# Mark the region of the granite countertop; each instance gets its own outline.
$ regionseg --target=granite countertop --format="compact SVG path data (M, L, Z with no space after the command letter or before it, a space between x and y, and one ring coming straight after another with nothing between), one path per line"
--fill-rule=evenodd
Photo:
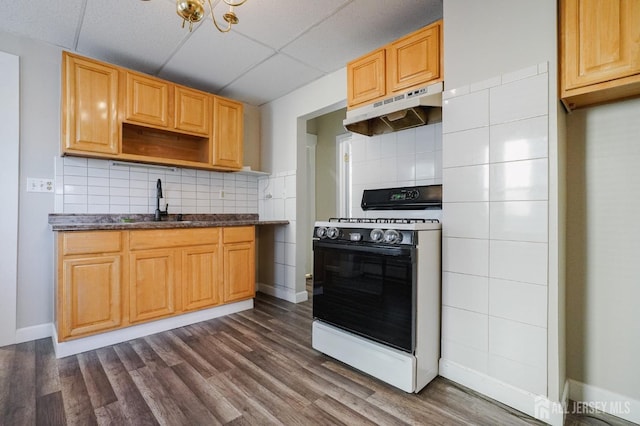
M150 229L171 229L238 226L257 225L287 225L289 220L259 220L258 214L171 214L167 216L163 216L161 221L153 221L153 214L63 214L56 213L49 214L48 221L53 231L117 230Z

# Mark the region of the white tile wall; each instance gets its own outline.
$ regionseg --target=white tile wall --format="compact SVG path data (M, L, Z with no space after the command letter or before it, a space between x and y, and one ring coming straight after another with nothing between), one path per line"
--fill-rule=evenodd
M366 217L367 213L362 211L359 207L364 189L420 185L441 184L443 179L442 172L442 122L405 130L398 132L369 137L356 134L352 134L351 145L352 217Z
M199 214L214 213L258 213L258 176L239 173L224 173L199 170L175 168L163 168L132 163L115 164L109 160L68 157L55 157L56 188L55 203L55 213L135 213L146 214L155 212L157 178L161 179L164 199L160 202L169 204L169 213Z
M271 285L295 290L296 250L296 171L289 171L259 178L257 193L259 217L263 220L289 220L289 225L285 227L275 227L274 246L274 259L275 265L273 283L264 283Z
M541 394L546 392L546 347L548 231L548 78L546 64L540 64L463 87L445 92L443 107L443 318L442 340L443 357L491 376L522 389Z

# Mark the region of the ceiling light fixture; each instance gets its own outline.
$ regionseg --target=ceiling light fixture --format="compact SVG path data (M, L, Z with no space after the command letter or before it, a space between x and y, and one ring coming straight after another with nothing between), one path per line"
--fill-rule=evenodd
M182 26L184 29L185 23L189 22L189 31L192 32L193 23L197 23L203 19L205 15L205 7L204 0L177 0L176 3L177 14L184 20ZM248 0L239 0L235 2L228 0L220 0L229 6L229 10L223 15L223 19L227 22L226 28L221 27L217 22L215 16L211 0L207 0L214 25L219 31L225 33L231 30L232 25L237 24L239 20L234 11L234 8L242 5Z

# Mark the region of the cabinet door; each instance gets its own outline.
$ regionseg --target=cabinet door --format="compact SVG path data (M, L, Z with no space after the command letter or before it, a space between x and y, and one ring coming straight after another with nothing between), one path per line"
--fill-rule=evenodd
M172 249L134 251L130 253L129 289L130 321L132 323L169 316L175 312L175 278L176 272L175 263L176 251Z
M122 270L120 254L69 258L62 261L62 275L59 279L58 296L58 331L60 340L81 336L112 329L119 327L122 323L121 300L121 286Z
M243 155L243 106L241 103L216 96L214 98L214 115L213 154L212 165L235 170L242 169Z
M84 58L77 57L64 52L63 61L62 114L63 118L62 129L63 152L71 152L82 151L91 153L112 154L118 154L118 137L119 127L117 115L118 97L118 72L117 68Z
M126 109L126 119L128 120L161 127L169 127L171 123L169 121L170 116L169 112L170 98L170 84L161 80L134 73L127 72Z
M182 248L182 279L181 281L183 310L188 311L216 305L220 302L219 292L221 267L218 244Z
M636 0L563 0L562 5L561 35L563 67L563 89L566 90L617 79L640 73L640 3Z
M441 39L440 34L441 28L440 21L413 33L408 35L390 44L387 48L387 62L388 92L394 92L405 91L412 87L422 85L440 79L441 75L440 64L440 47Z
M224 273L223 286L223 298L224 302L229 302L254 297L255 293L255 231L254 227L232 227L223 229L223 241L224 245L223 252L223 269Z
M207 135L209 134L211 117L210 110L210 96L206 93L178 86L175 86L175 125L176 129Z
M348 107L356 106L385 96L386 92L385 70L386 66L385 49L379 49L373 52L351 62L347 64L347 85L348 89L347 98Z

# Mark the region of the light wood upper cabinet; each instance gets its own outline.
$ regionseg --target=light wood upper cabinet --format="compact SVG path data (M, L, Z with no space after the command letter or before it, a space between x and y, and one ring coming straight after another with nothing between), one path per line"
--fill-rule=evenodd
M59 339L64 340L119 328L124 324L124 316L121 308L122 304L124 275L126 269L121 251L123 247L123 232L92 231L86 232L63 233L57 236L59 262L57 284L57 321Z
M224 302L229 302L255 297L255 229L252 225L251 227L236 227L223 229L223 254L224 264L223 269L224 273L223 286L224 290L223 298Z
M382 47L347 64L347 104L349 108L357 107L380 100L387 97L429 84L443 80L442 54L442 19Z
M163 80L132 72L127 72L126 111L125 119L130 122L136 122L153 126L209 136L211 117L211 96L207 93L174 84Z
M170 96L172 85L168 82L147 76L131 72L126 72L126 111L125 120L134 121L157 126L168 127L172 124L170 121Z
M561 97L568 108L572 109L640 95L640 1L634 0L562 0L560 4Z
M243 167L243 104L140 73L63 52L62 141L62 153L88 157L98 157L212 170L236 171Z
M238 170L242 168L243 154L243 107L242 103L221 97L215 95L214 100L214 121L212 165L231 170Z
M388 92L401 92L430 81L435 81L441 78L440 68L441 40L441 26L438 22L406 36L390 44L386 49L387 57L387 68Z
M209 135L210 124L211 120L211 97L209 94L179 86L175 86L175 125L176 129L197 133L205 135Z
M381 48L349 63L347 67L347 85L348 89L347 100L349 106L367 103L386 95L386 53L384 48Z
M90 152L96 154L117 154L119 137L118 106L118 83L119 73L117 68L95 61L64 52L63 56L62 105L62 151L71 153L82 152Z

